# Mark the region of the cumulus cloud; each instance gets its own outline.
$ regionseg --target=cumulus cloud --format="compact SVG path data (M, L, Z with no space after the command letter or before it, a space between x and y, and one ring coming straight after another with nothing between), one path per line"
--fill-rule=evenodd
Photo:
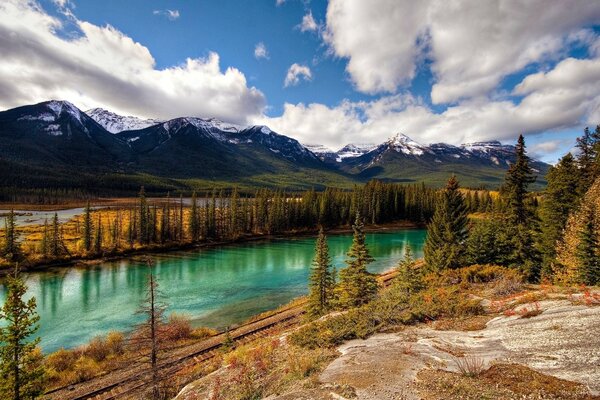
M431 93L432 101L437 104L452 103L460 100L488 95L505 76L521 70L528 65L556 59L561 56L566 44L589 39L590 35L581 32L581 26L600 23L600 6L595 2L580 0L570 2L538 0L523 2L496 0L480 2L457 2L426 0L417 2L406 0L376 0L369 2L358 0L330 0L327 11L325 39L335 54L348 59L347 70L357 89L366 93L394 92L411 81L421 60L426 57L431 60L431 67L435 80Z
M265 105L264 95L254 87L248 87L245 75L233 66L221 71L218 53L210 53L206 58L188 58L183 64L157 70L153 56L147 48L111 26L98 26L85 21L74 20L81 33L76 39L63 39L56 34L62 27L60 20L45 13L37 3L17 0L8 0L0 3L0 51L2 58L0 65L0 106L5 108L52 99L66 99L83 108L100 106L122 113L140 116L166 118L188 115L215 117L233 122L245 123L250 116L254 118L263 112Z
M177 10L173 10L168 9L164 10L154 10L152 14L157 15L163 16L170 20L170 21L174 21L180 17L180 12Z
M308 66L295 63L289 67L284 82L284 87L294 86L298 84L302 80L308 81L312 79L312 74L310 69Z
M254 55L256 59L269 59L269 54L267 49L264 43L260 42L256 44L254 51Z
M304 15L301 23L298 27L301 31L302 32L313 32L318 30L319 26L315 20L313 16L311 11L310 11L305 15Z
M407 94L384 96L376 100L364 102L353 102L345 101L334 107L318 104L285 104L283 116L274 118L262 118L262 122L270 125L273 129L293 136L305 143L320 143L336 149L350 142L364 142L381 143L395 133L401 132L423 143L445 142L457 145L461 143L484 140L513 141L519 133L534 134L572 128L600 121L600 59L580 60L569 58L559 63L552 70L528 75L516 88L514 93L523 97L517 104L510 101L488 101L484 99L477 99L448 107L444 112L436 113L419 99ZM537 149L537 151L552 150L548 144Z

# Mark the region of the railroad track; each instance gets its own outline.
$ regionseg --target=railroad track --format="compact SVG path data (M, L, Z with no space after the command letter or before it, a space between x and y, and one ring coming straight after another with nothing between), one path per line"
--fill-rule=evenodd
M114 370L107 374L79 384L65 386L48 391L43 398L49 400L110 400L129 397L151 386L151 369L146 366L137 366ZM303 303L290 308L258 319L242 325L228 332L236 344L245 344L270 335L275 331L284 328L288 328L297 324L304 313ZM206 362L215 357L226 339L227 333L223 332L200 343L192 345L176 350L175 354L160 362L158 366L161 376L172 376L177 372L189 366ZM395 270L378 276L382 286L387 287L396 275Z
M152 370L146 366L136 366L131 368L124 368L113 371L106 375L98 377L80 384L70 385L54 389L46 393L44 398L50 400L81 400L86 399L103 400L125 398L127 394L131 394L148 386L148 381ZM289 327L297 323L304 312L303 304L288 309L259 319L240 326L229 332L233 341L239 344L244 344L268 335L278 329ZM200 343L179 349L174 354L159 363L158 368L162 376L170 376L174 373L190 365L205 362L213 358L221 347L226 338L227 333L223 332Z

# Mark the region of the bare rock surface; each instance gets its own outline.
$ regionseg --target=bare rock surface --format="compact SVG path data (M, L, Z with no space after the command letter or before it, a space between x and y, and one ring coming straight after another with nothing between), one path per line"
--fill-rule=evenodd
M365 340L355 340L338 347L342 355L328 366L319 377L322 383L342 383L355 388L358 399L420 399L414 383L417 372L426 366L457 372L457 359L464 357L478 357L488 366L494 362L512 362L522 364L542 373L586 385L594 395L600 393L600 307L574 306L569 301L540 301L541 314L530 318L501 316L489 321L485 329L473 332L451 331L437 331L426 327L408 328L401 333L375 335Z

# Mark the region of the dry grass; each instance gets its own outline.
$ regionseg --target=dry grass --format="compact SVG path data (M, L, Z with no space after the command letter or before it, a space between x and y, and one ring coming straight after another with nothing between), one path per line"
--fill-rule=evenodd
M479 357L473 356L454 356L453 360L457 368L461 375L468 377L476 377L483 373L485 369L485 363L483 359Z
M445 371L426 369L417 374L419 395L425 400L459 399L470 400L490 399L501 400L536 399L590 400L598 398L590 395L586 387L581 384L563 380L550 376L542 374L524 366L513 364L497 364L475 377L471 377Z

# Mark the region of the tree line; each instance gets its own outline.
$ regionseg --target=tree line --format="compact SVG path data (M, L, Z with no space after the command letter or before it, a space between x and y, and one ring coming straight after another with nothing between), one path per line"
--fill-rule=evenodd
M586 128L582 137L577 139L578 155L566 154L547 174L548 186L541 196L528 192L528 186L535 181L523 136L519 137L516 148L516 162L509 167L498 200L491 209L488 217L469 222L467 201L459 189L459 184L455 177L451 177L436 203L435 211L428 227L428 234L424 249L426 265L433 271L477 264L494 264L518 269L531 282L545 281L558 283L596 285L600 282L600 126L593 132Z

